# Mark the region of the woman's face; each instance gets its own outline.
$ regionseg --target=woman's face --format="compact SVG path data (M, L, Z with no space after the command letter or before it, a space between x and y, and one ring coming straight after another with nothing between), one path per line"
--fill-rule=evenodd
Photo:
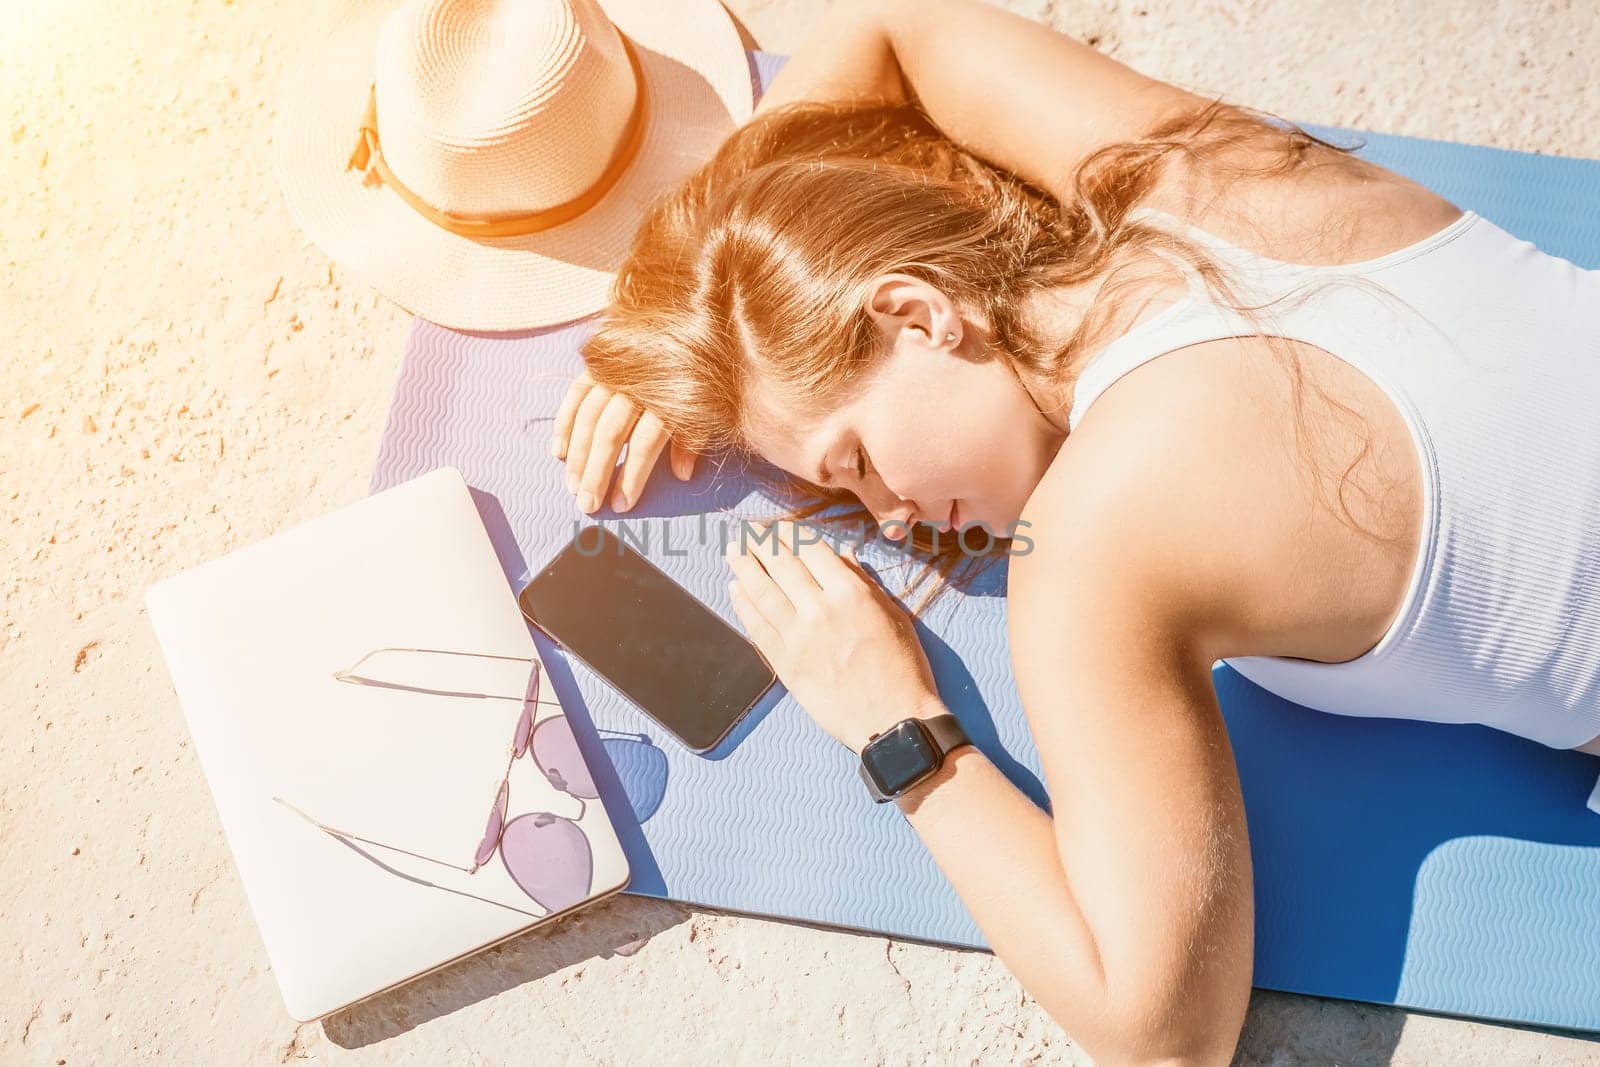
M981 358L979 338L938 291L916 279L886 274L870 307L886 354L844 402L818 419L805 419L783 405L776 392L757 383L752 398L758 439L748 442L768 462L813 482L853 491L892 539L902 540L907 529L890 522L924 522L937 527L984 524L996 538L1008 536L1065 437L1064 431L1043 414L1013 372L996 358Z

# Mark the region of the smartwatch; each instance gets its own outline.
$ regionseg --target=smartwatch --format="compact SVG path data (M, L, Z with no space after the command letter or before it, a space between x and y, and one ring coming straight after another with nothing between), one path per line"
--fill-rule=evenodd
M860 753L860 774L875 802L882 803L892 801L937 771L950 751L971 742L954 714L944 713L927 719L907 718L886 731L872 735Z

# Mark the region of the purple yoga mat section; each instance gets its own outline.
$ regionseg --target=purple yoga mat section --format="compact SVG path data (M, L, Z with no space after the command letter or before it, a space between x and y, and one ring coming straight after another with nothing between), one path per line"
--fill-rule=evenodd
M1281 701L1221 665L1214 674L1246 796L1256 885L1256 985L1542 1025L1600 1029L1600 819L1584 807L1597 767L1592 757L1547 749L1488 729L1324 715ZM961 946L984 947L977 927L897 808L870 803L849 752L829 739L779 687L710 757L694 756L585 669L535 634L555 691L567 709L627 848L635 893ZM580 361L576 350L590 323L523 335L471 336L415 323L371 485L375 492L444 464L458 466L473 489L513 590L569 541L581 516L547 447L552 417ZM1600 164L1373 134L1364 153L1584 266L1600 266ZM943 600L919 627L943 696L981 748L1037 803L1045 799L1036 752L1013 684L1006 643L1003 567L972 591ZM646 539L646 555L737 627L726 594L720 535L724 523L767 503L741 470L704 463L691 483L679 483L663 465L634 513L593 517ZM867 546L862 560L882 572L900 557L882 542ZM768 79L781 60L757 54L757 65Z

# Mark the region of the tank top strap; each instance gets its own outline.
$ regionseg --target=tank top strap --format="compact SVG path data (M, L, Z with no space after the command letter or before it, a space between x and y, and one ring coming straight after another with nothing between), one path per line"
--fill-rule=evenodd
M1232 337L1259 335L1261 328L1239 312L1218 303L1196 269L1181 258L1163 251L1157 253L1182 273L1188 286L1186 294L1107 344L1085 364L1074 387L1073 401L1069 416L1069 433L1100 393L1125 374L1157 356L1192 344ZM1131 209L1127 217L1187 235L1215 258L1242 295L1266 303L1297 285L1307 268L1266 258L1226 241L1181 218L1155 208L1141 206ZM1263 308L1257 312L1270 321L1272 314Z
M1068 417L1069 432L1074 430L1089 407L1105 389L1130 371L1158 356L1190 345L1223 338L1255 335L1259 330L1238 313L1206 300L1191 287L1190 292L1138 323L1103 347L1084 364L1074 385L1072 402Z

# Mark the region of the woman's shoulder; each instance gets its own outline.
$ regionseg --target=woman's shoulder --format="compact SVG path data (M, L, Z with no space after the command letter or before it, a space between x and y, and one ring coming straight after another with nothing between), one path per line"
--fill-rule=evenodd
M1463 209L1424 185L1363 158L1319 147L1320 166L1300 168L1284 175L1263 179L1220 178L1209 171L1196 172L1182 167L1168 168L1139 204L1170 216L1234 246L1278 262L1326 268L1373 259L1428 237L1460 217Z
M1378 547L1340 512L1338 480L1352 462L1326 442L1308 454L1292 376L1261 338L1239 337L1194 344L1137 367L1104 393L1064 443L1022 512L1021 523L1032 547L1011 559L1011 602L1022 626L1033 612L1057 611L1065 589L1077 589L1079 609L1118 618L1133 604L1181 616L1190 633L1212 645L1217 657L1249 654L1294 656L1335 661L1359 655L1369 634L1382 634L1393 593L1408 575L1404 553ZM1362 443L1349 440L1345 446L1354 458Z

